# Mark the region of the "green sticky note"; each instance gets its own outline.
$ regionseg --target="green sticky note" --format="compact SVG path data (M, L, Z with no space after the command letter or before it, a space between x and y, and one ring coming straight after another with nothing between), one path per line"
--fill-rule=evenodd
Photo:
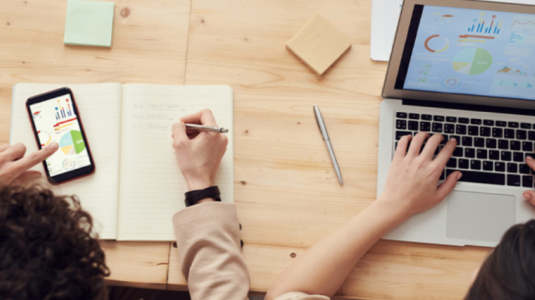
M114 9L114 2L109 2L89 1L69 0L67 6L67 12L64 37L64 44L69 45L79 45L105 47L111 47Z

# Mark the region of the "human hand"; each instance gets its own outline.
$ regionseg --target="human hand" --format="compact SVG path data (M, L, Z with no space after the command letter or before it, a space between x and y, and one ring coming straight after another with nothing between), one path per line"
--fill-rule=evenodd
M180 169L186 181L189 191L194 190L204 189L214 185L215 177L219 166L228 144L228 140L225 134L192 130L186 130L185 123L201 124L211 126L217 126L214 116L210 110L206 109L193 114L181 118L181 122L178 122L173 125L173 146L175 150L175 155Z
M523 197L533 205L535 205L535 191L531 190L528 190L523 193ZM526 163L531 169L535 170L535 160L533 157L529 156L527 156L526 159Z
M420 132L413 138L410 136L404 136L398 143L397 150L394 156L387 179L386 187L378 200L395 210L403 218L408 218L414 214L428 210L439 203L451 192L462 175L461 172L455 172L449 175L447 179L439 186L437 186L440 177L448 161L457 145L457 141L454 139L448 141L438 155L433 159L435 151L444 137L440 134L436 134L429 138L429 134L424 132ZM423 142L427 139L427 143L421 153L420 152ZM407 153L407 147L412 138L412 142Z
M41 173L38 171L28 169L38 164L56 152L58 148L58 144L54 142L39 150L24 156L26 148L22 143L18 143L12 146L10 145L4 145L0 146L0 185L18 185L41 177Z

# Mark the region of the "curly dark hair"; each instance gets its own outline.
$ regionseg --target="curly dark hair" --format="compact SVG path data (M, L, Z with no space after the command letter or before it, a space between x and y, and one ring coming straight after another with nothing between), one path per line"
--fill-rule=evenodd
M93 223L90 214L83 210L76 196L57 196L50 190L45 187L35 185L26 187L0 187L0 299L35 299L50 300L73 299L83 300L106 299L105 276L109 276L109 270L105 263L105 255L92 231Z

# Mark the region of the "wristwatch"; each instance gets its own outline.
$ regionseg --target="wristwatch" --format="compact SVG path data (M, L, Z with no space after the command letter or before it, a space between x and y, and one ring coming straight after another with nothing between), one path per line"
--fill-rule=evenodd
M215 199L213 200L221 202L220 191L218 187L219 186L213 186L202 190L195 190L185 193L185 203L186 207L188 207L194 205L199 201L203 199L210 198Z

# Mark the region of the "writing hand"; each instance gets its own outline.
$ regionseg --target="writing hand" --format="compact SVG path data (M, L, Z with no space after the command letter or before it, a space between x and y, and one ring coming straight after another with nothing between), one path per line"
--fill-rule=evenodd
M0 146L0 184L5 185L18 185L41 177L41 172L28 169L38 164L56 152L58 148L58 144L54 142L39 150L25 156L26 148L21 142L14 145L4 145Z

